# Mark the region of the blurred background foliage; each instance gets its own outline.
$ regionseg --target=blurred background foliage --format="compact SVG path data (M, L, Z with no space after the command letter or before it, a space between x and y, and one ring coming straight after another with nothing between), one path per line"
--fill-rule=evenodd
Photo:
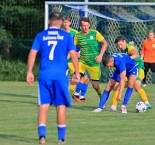
M39 1L37 0L0 0L0 64L1 68L0 77L0 81L25 81L26 69L26 65L28 54L32 44L34 38L36 34L44 29L44 0ZM97 1L104 2L127 2L127 0L89 0L89 2L99 2ZM38 61L37 60L37 64L34 70L35 78L37 78L38 65ZM138 2L155 2L155 0L138 0ZM84 2L84 0L68 0L67 1L78 2ZM136 2L136 0L130 0L130 2ZM60 0L62 1L66 1L66 0ZM105 78L101 78L101 80L104 79ZM61 1L59 0L54 0L57 1ZM108 78L108 76L105 77Z

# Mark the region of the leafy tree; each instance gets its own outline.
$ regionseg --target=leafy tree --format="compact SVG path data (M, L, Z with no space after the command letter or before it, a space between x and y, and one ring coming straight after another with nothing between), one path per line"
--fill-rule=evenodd
M44 1L32 0L23 0L25 1L17 0L3 0L0 5L0 14L1 12L0 19L0 33L3 33L1 40L7 40L8 38L8 41L5 41L6 47L8 44L8 49L12 49L16 51L15 47L17 46L12 45L12 42L16 42L13 44L18 44L18 42L22 44L19 45L23 46L21 45L26 46L22 48L25 48L30 47L29 42L33 39L37 32L42 30L43 29L44 15ZM25 43L27 40L28 44ZM8 54L10 51L11 50L8 50ZM15 48L11 48L12 46ZM5 32L5 36L4 34Z

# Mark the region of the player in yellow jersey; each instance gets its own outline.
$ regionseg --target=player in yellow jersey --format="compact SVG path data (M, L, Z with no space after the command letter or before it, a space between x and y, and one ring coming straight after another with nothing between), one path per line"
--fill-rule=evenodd
M128 54L138 65L138 71L139 69L137 80L136 80L134 88L135 88L135 89L138 93L142 100L145 104L147 107L147 109L151 109L152 107L149 102L146 94L145 90L141 88L142 81L144 78L144 63L142 59L141 59L137 49L136 48L133 44L127 43L125 39L121 36L116 38L115 42L118 46L120 50L121 49L122 52ZM117 89L113 94L113 101L112 101L113 103L111 107L111 110L116 110L117 102L116 98L117 98L118 93Z
M70 17L66 16L63 16L63 29L67 32L68 32L74 37L77 32L78 34L78 31L70 27L71 23L71 21ZM70 54L68 54L68 65L70 74L73 75L75 71L74 68L72 61L70 57ZM76 84L72 82L70 84L70 95L72 95L75 90L76 86ZM83 82L84 83L89 81L89 79L86 74L85 77L82 78ZM80 50L78 46L77 48L77 54L79 58L80 56Z
M79 62L80 68L80 72L82 75L86 72L88 72L90 76L93 88L94 88L100 97L102 95L102 91L99 84L100 74L101 76L100 64L103 55L108 45L106 40L104 38L98 31L90 29L90 23L88 18L86 17L82 17L80 21L80 23L81 31L76 34L74 38L74 42L76 46L80 46L80 64ZM80 102L81 100L85 100L85 98L81 97L79 97L78 92L75 92L72 97L77 101ZM86 87L82 85L80 81L77 85L78 86L79 86L82 88ZM99 45L98 47L99 41L102 45L100 51L99 49Z

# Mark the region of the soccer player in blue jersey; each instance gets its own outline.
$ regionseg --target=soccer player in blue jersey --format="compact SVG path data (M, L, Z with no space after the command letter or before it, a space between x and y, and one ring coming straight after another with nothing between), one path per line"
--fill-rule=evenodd
M39 107L38 116L38 126L39 144L46 144L46 129L47 115L50 105L56 106L57 117L58 139L59 144L63 144L65 142L66 130L66 106L71 107L71 99L69 93L68 86L69 88L68 79L68 62L67 57L68 53L70 53L75 69L75 74L73 80L76 84L80 79L79 68L78 64L78 60L75 49L76 49L71 35L68 33L60 29L62 22L62 18L61 14L57 12L50 13L49 20L50 26L48 29L41 32L37 34L34 40L31 51L30 51L28 59L27 81L31 86L35 78L32 72L37 53L40 52L40 67L38 83L39 83L38 90L38 103Z
M127 90L126 90L123 102L122 107L121 106L122 113L127 113L127 111L126 106L131 96L134 89L134 87L136 80L138 72L138 64L135 63L127 54L123 53L117 53L110 55L103 58L103 65L104 65L109 68L115 68L115 70L113 74L109 80L109 81L104 91L100 100L99 107L92 112L101 112L105 104L109 97L110 92L118 81L119 83L118 90L119 92L117 98L118 101L121 101L122 99L122 93L125 86L126 78L127 76L128 80L128 83Z

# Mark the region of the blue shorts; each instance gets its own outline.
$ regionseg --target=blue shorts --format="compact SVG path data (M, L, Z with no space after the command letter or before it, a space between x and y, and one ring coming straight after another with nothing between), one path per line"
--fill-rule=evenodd
M61 105L65 105L66 106L71 107L72 103L71 105L71 100L68 87L68 80L64 81L60 80L39 80L38 93L38 105L45 104L49 104L57 106Z
M135 68L130 71L128 71L126 72L126 76L128 79L131 75L135 75L138 76L138 66L135 67ZM117 71L114 71L113 75L109 78L112 79L118 82L120 82L120 73L119 75Z

